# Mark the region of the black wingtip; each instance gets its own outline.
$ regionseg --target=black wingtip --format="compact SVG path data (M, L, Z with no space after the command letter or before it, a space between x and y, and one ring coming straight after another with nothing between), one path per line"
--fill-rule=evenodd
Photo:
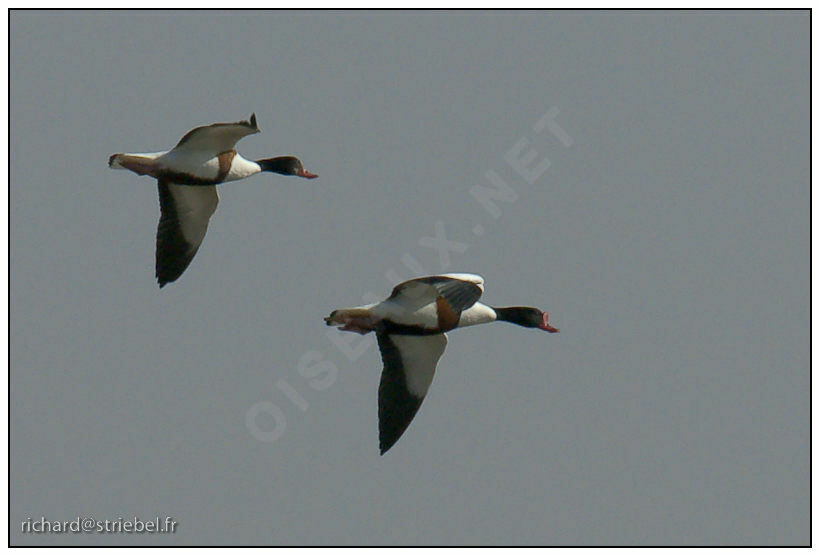
M170 283L174 281L175 278L170 278L164 273L160 272L160 268L155 268L155 277L157 282L160 289Z
M380 456L383 456L386 452L390 450L395 443L395 439L392 443L385 442L387 441L382 440L381 442L380 440L379 452L380 450Z
M258 129L258 127L255 113L252 113L251 117L250 118L250 124L254 129Z
M405 422L398 422L393 419L387 418L380 416L379 421L379 455L383 456L391 448L397 443L407 429L421 404L419 399L417 404L413 404L415 408L409 410L410 419Z

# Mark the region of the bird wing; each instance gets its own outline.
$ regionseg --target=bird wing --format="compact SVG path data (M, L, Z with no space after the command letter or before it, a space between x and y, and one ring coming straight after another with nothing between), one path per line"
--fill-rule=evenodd
M158 187L161 213L157 231L156 254L156 276L160 287L179 278L188 266L197 252L205 236L210 218L216 209L219 198L215 186L192 186L176 184L166 180L158 180Z
M393 446L405 431L417 412L431 384L437 364L447 345L447 338L445 334L418 336L388 334L376 333L383 363L383 369L379 389L379 403L378 407L380 451L382 455Z
M230 123L215 123L210 125L197 127L185 134L171 152L189 151L206 152L214 156L222 152L234 150L236 143L245 136L261 132L257 125L255 114L251 114L250 121L246 120Z
M441 275L415 278L401 283L395 286L389 299L411 310L435 301L439 298L443 298L453 313L458 314L475 304L483 293L483 278L473 275L462 274L458 275Z

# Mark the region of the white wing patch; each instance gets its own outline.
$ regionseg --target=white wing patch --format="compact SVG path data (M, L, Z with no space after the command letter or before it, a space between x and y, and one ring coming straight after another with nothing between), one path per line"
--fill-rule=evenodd
M410 393L418 398L423 398L431 385L437 364L447 345L447 338L445 334L435 334L437 335L419 336L391 335L390 340L394 343L400 354L404 371L407 388Z
M408 281L402 284L399 294L392 298L393 302L400 305L405 309L409 311L414 311L430 303L434 303L439 294L435 287L432 284L415 281Z
M259 132L254 118L252 118L253 126L250 122L220 123L198 127L188 132L172 150L178 152L202 152L215 156L222 152L234 150L236 143L245 136Z
M216 186L187 186L168 183L168 187L174 202L181 231L186 241L192 245L199 246L204 239L210 218L217 208L219 199Z

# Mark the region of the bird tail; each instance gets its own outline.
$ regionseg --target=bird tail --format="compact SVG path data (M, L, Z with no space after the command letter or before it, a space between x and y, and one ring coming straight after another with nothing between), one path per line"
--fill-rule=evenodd
M122 165L121 161L124 154L122 153L118 153L110 156L109 159L109 168L116 169L127 169Z
M156 162L156 157L152 155L119 153L109 156L109 167L113 169L123 169L130 170L140 175L153 175L156 173L158 166Z
M360 307L356 307L354 308L345 308L332 311L330 315L324 319L328 326L342 326L353 319L367 319L372 317L372 314L368 308Z

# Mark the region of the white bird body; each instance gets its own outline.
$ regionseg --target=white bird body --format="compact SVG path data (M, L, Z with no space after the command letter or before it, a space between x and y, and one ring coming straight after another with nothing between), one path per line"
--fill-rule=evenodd
M411 326L417 326L427 328L436 328L438 321L437 310L435 302L426 303L417 307L410 308L405 304L397 302L393 300L386 300L372 307L371 313L380 320L386 320Z
M158 174L165 170L172 170L177 173L193 176L204 181L212 181L220 183L241 180L262 172L262 168L259 163L246 159L237 153L233 154L227 174L223 177L219 177L223 169L219 156L210 156L211 153L202 154L188 151L179 152L172 150L153 153L123 153L111 163L111 167L115 169L131 169L136 165L141 165L149 171L139 173L151 175ZM126 167L123 163L127 164L132 167Z

